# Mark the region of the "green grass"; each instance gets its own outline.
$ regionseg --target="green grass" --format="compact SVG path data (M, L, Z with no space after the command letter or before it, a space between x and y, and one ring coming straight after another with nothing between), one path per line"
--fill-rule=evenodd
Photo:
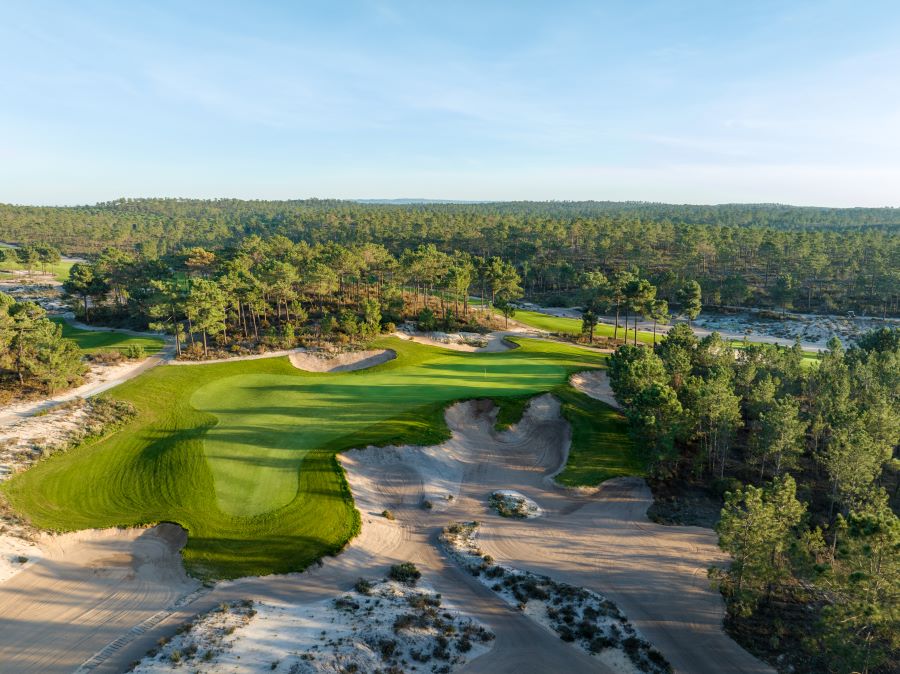
M581 319L553 317L539 312L525 311L517 311L514 319L526 325L556 333L575 335L580 335L582 323ZM822 359L819 353L811 351L803 351L803 367L812 367ZM595 337L613 337L613 327L603 324L598 324L595 329ZM653 332L638 331L638 341L647 344L653 344ZM730 343L733 348L743 348L743 340L732 340ZM634 329L628 329L627 334L630 341L634 339ZM620 327L618 334L619 339L623 338L624 330ZM664 333L658 332L657 340L662 339Z
M322 555L337 552L359 529L359 519L334 453L371 444L434 443L448 437L442 411L452 401L475 398L520 398L558 389L572 372L604 365L602 355L567 345L535 340L519 340L520 348L501 353L465 354L386 337L375 345L396 349L399 358L369 370L336 374L305 373L292 367L286 357L184 367L160 366L106 394L132 402L139 414L128 426L111 436L41 462L1 486L13 505L43 529L64 530L175 521L190 531L183 557L190 572L203 577L233 577L300 570ZM574 417L578 444L602 439L577 430L596 409ZM590 446L572 452L585 465ZM594 474L580 467L572 480L588 479ZM603 447L632 449L623 438ZM623 456L623 469L635 462L632 456Z
M551 332L578 336L582 334L582 321L578 319L552 316L538 312L522 310L517 310L513 319L526 325ZM607 337L612 338L614 333L614 326L599 323L594 330L595 337ZM653 344L653 332L638 331L638 342ZM626 334L629 340L634 340L634 329L625 330L621 325L616 335L618 339L624 339ZM662 337L662 333L658 333L658 339Z
M636 448L627 432L627 420L622 414L607 404L587 396L566 383L555 386L550 392L561 402L563 415L569 422L572 429L572 440L566 468L556 479L559 483L569 487L594 486L610 478L625 476L645 476L648 468L646 455ZM499 407L494 429L505 430L521 419L531 396L518 396L497 399L493 402Z
M647 470L647 457L636 448L627 432L627 421L621 413L608 405L592 398L567 385L555 387L553 394L562 402L562 413L572 426L572 440L568 462L564 471L555 478L560 483L567 486L594 486L607 479L629 475L644 476Z
M62 326L62 336L75 342L84 353L94 353L99 351L112 350L123 351L129 347L134 346L141 346L147 354L153 354L159 352L165 345L163 338L153 337L134 336L118 331L95 331L78 328L59 318L53 318L52 320Z
M60 261L60 262L47 265L44 265L43 269L49 273L52 273L54 277L57 281L63 282L67 280L69 275L69 271L74 263L67 261ZM11 271L16 270L24 270L27 268L17 262L9 261L0 261L0 277L12 277ZM42 271L42 267L38 262L31 271L40 272Z

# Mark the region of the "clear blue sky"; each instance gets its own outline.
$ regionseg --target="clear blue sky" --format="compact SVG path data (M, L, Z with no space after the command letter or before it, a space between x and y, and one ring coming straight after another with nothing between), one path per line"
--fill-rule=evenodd
M271 198L330 197L415 197L468 199L625 199L705 203L758 201L826 205L900 205L900 2L683 1L507 2L225 2L55 2L0 0L0 202L40 204L85 203L125 196L173 196Z

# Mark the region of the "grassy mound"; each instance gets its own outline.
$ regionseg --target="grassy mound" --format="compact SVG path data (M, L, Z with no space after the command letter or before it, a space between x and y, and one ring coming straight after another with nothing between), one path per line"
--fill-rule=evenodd
M334 453L367 444L436 443L448 437L442 411L453 401L475 398L521 397L558 389L572 372L603 365L602 355L562 344L520 339L520 348L508 352L472 354L444 350L390 338L375 345L395 349L399 358L369 370L331 374L303 372L292 367L286 357L186 367L159 367L114 389L114 397L132 402L139 414L117 434L42 462L2 485L12 504L41 528L64 530L175 521L191 533L183 556L188 567L196 576L233 577L300 570L324 554L335 553L358 531L359 519Z

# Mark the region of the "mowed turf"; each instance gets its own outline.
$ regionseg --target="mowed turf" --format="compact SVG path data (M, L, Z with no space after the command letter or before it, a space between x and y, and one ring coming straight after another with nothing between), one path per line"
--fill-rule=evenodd
M519 322L529 326L555 333L574 335L582 334L582 319L553 316L539 312L521 310L517 310L513 318ZM624 329L624 318L617 332L614 327L603 323L596 324L594 331L595 338L600 337L607 337L612 338L616 331L618 339L625 339L627 334L628 340L633 341L635 332L633 329ZM638 331L638 342L653 344L653 332ZM657 339L662 338L662 333L658 333Z
M144 336L136 336L118 331L97 331L78 328L59 318L53 318L52 320L62 326L62 336L75 342L84 353L94 353L107 350L116 350L123 351L129 347L134 346L141 346L147 354L153 354L159 352L165 345L163 338Z
M359 519L334 453L371 444L432 444L448 437L442 411L451 401L475 398L535 395L563 384L572 372L603 365L603 355L563 344L520 339L520 348L502 353L466 354L388 338L375 345L396 350L399 358L372 369L338 374L321 374L298 371L284 358L181 367L161 366L113 390L110 395L133 402L139 413L134 421L112 436L43 461L2 486L14 506L40 527L61 530L174 521L189 529L189 539L183 555L188 568L197 575L223 578L300 570L322 555L337 552L359 529Z

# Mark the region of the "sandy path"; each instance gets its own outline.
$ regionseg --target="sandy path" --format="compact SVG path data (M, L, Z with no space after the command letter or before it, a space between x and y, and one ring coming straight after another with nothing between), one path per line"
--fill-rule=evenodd
M7 406L0 410L0 427L9 425L53 406L79 397L84 398L99 394L131 379L154 367L171 359L173 355L172 348L168 346L160 352L141 361L130 361L113 366L104 366L96 368L88 375L88 381L83 385L59 394L39 400Z
M92 653L197 587L197 583L185 576L178 553L186 540L186 533L178 527L164 524L152 529L125 529L93 530L58 536L43 536L42 547L46 556L0 586L0 672L18 673L33 672L44 674L72 672Z

